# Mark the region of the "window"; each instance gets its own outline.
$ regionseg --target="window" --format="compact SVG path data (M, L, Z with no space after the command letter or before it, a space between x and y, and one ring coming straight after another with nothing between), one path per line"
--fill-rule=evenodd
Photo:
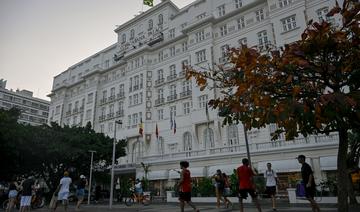
M158 24L161 25L163 24L163 16L161 13L158 17Z
M131 29L130 34L130 40L134 39L135 35L135 30L133 29Z
M264 20L264 14L263 9L259 9L261 10L258 10L254 13L256 13L256 19L258 22Z
M215 147L214 138L214 133L212 129L210 128L206 128L204 131L203 135L204 139L204 148L206 149Z
M120 101L118 104L118 109L119 111L123 111L124 109L124 102Z
M110 91L110 95L111 97L115 96L115 87L112 87Z
M143 74L140 74L140 78L139 81L140 79L139 85L141 90L143 87Z
M153 29L153 21L151 18L148 22L148 29L149 31Z
M122 34L122 44L126 42L126 34Z
M111 132L113 132L113 122L109 122L108 125L108 130L109 134Z
M199 98L199 108L202 109L206 108L208 101L208 95L201 95L203 96L199 96L198 100Z
M103 99L104 101L107 97L107 91L105 89L103 92Z
M114 104L111 104L109 107L109 114L114 114Z
M132 96L129 96L129 106L132 106L133 105Z
M169 48L170 54L171 57L175 56L175 46Z
M291 5L292 0L279 0L279 4L280 8L282 8L288 6L290 3Z
M120 95L124 95L125 91L124 84L120 84L119 89L119 91Z
M182 84L183 88L182 86L183 92L185 92L192 90L191 89L191 82L189 79L188 81L184 81Z
M93 93L89 93L87 97L87 103L92 103L93 101Z
M222 45L220 49L221 51L221 55L222 57L226 57L229 49L229 45L223 45L223 47Z
M234 0L236 10L237 9L242 7L242 0Z
M169 32L169 38L174 38L175 36L175 29L170 29Z
M205 49L198 52L194 53L196 54L196 59L197 63L199 63L205 61L206 61L206 54L205 50Z
M164 145L165 141L164 143L164 138L163 137L159 137L158 146L158 152L161 156L162 155L165 153Z
M72 104L70 104L72 103L68 104L68 112L71 112L72 108Z
M188 46L187 42L183 42L185 43L182 43L182 51L184 52L188 50Z
M104 107L103 106L101 112L102 116L105 116L106 112L106 108Z
M221 37L228 35L227 34L227 25L224 25L220 27L220 33Z
M174 84L173 83L170 87L170 96L175 97L176 93L176 85Z
M163 109L159 109L157 112L158 118L158 120L163 120Z
M197 21L198 20L202 19L206 17L206 13L203 13L197 16L196 17Z
M205 39L204 32L204 30L202 30L200 31L195 33L196 38L196 42L199 42Z
M262 31L258 33L257 33L259 44L259 48L263 48L268 44L267 31Z
M283 31L286 32L296 28L296 22L295 15L288 17L281 20L282 25L283 27Z
M128 115L128 127L132 126L131 125L131 120L132 122L131 118L131 115Z
M183 103L183 111L184 115L190 114L190 102L187 102Z
M161 101L162 98L163 100L163 89L158 89L158 93L157 91L158 95L158 99Z
M238 17L237 22L238 26L238 30L245 28L245 25L244 16L243 16L239 18Z
M135 68L139 68L140 66L140 59L138 58L136 59L135 60Z
M220 16L224 16L225 14L225 5L222 5L217 8L218 10L218 15Z
M188 60L184 60L180 63L182 64L182 69L184 69L184 67L189 65Z
M132 115L132 120L133 118L132 123L133 127L135 124L135 127L138 123L138 114L136 113Z
M100 126L100 133L104 133L104 125L102 123Z
M109 60L106 60L105 63L105 68L109 68Z
M58 105L57 107L56 105L55 112L56 115L60 113L60 105Z
M170 76L175 76L176 74L176 66L174 65L172 65L169 67L170 71Z
M335 23L335 21L334 17L328 17L325 15L329 12L328 7L323 7L325 8L322 8L316 11L316 12L318 16L319 22L327 21L328 22L332 25L336 24Z
M234 146L239 144L239 140L238 129L236 125L230 125L227 130L228 134L228 146Z
M135 106L136 104L137 106L139 98L138 94L134 94L133 100L134 98L133 102Z
M171 106L170 109L170 118L173 119L171 118L176 117L176 106Z
M143 102L143 94L141 91L139 94L139 104L142 104Z
M160 51L158 54L158 60L159 62L163 61L164 57L163 56L163 51Z
M161 69L159 70L158 71L158 79L159 81L163 79L164 78L163 74L163 70Z
M186 151L191 151L192 149L192 137L190 132L185 132L183 136L183 150Z

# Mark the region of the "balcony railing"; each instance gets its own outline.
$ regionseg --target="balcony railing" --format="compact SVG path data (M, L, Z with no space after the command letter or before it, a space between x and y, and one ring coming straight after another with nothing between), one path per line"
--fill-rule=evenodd
M301 149L308 148L320 147L326 145L338 145L339 139L337 134L326 136L313 136L306 138L299 138L294 140L286 141L279 141L259 143L249 143L249 149L252 154L256 154L258 152L267 152L276 150L283 151L292 150L297 148ZM200 157L209 156L219 155L240 154L246 154L246 145L244 144L231 146L221 147L206 149L186 151L171 153L166 153L161 156L148 156L142 157L142 161L148 161L171 160L177 160L186 158L195 157L202 156Z
M115 97L117 96L113 95L108 98L109 103L110 101L114 101L116 98Z
M167 99L168 102L173 101L175 101L177 98L177 94L175 94L168 96Z
M180 98L184 98L189 97L192 95L192 91L190 90L185 91L180 93Z
M160 99L156 99L155 102L155 106L157 106L165 103L165 99L163 98L158 98Z
M113 118L114 117L114 113L111 113L107 114L107 119Z
M165 82L165 78L162 78L155 81L155 86L159 85Z
M125 98L125 92L121 92L117 94L117 98L120 99Z
M74 108L73 111L73 113L77 113L79 111L78 108Z
M171 81L176 79L177 78L177 74L173 74L167 77L167 81Z
M80 107L80 112L83 112L84 110L84 106Z
M181 71L179 74L179 78L181 78L185 77L185 71Z
M101 115L100 117L99 115L99 120L100 122L105 120L106 116L105 115Z
M107 98L104 98L100 100L100 104L105 104L107 102Z
M116 112L116 117L123 117L124 115L124 110L120 110Z
M150 41L148 43L149 46L151 46L155 44L164 40L164 38L163 33L160 32L156 34L151 38L150 37Z
M70 110L66 112L67 117L69 115L71 115L71 111Z

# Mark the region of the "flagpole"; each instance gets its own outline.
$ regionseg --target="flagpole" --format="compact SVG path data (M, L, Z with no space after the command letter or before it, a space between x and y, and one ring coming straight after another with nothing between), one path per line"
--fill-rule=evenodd
M142 13L143 11L143 7L144 5L143 0L140 1L142 6L141 11Z

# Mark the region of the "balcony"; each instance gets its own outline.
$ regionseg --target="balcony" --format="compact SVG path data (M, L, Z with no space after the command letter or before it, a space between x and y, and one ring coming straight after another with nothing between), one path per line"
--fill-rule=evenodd
M139 85L134 85L133 87L133 91L139 90Z
M167 79L168 83L170 81L176 80L177 76L177 74L173 74L169 76L168 75Z
M155 82L155 86L158 86L164 83L165 83L165 78L159 78L161 79L157 79Z
M80 112L83 112L84 110L84 106L80 107Z
M114 101L116 99L115 96L116 95L113 95L108 98L108 102Z
M164 38L163 33L159 32L160 33L156 33L151 39L150 37L150 41L148 43L149 47L150 46L156 45L155 44L160 42L164 40Z
M105 104L107 102L107 98L104 98L100 100L100 104Z
M107 114L107 119L115 118L114 117L114 113L111 113Z
M66 116L72 115L71 114L71 110L70 110L66 112Z
M185 91L180 93L180 98L182 98L191 97L192 93L192 91L190 90Z
M73 111L73 113L78 113L79 111L79 109L78 108L74 108Z
M124 110L120 110L116 112L116 117L124 117Z
M99 115L99 121L101 122L105 120L106 116L105 115L101 115L100 117Z
M167 101L169 102L174 101L177 99L177 94L173 94L175 95L171 95L167 97Z
M158 98L160 99L156 99L155 102L155 106L158 106L165 103L165 98Z
M125 97L125 93L123 92L121 92L117 94L117 98L120 99L126 98Z

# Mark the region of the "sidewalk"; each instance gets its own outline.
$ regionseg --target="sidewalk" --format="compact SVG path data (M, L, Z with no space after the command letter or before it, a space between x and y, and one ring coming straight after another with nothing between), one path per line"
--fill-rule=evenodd
M121 204L117 204L113 205L113 209L109 211L108 205L82 205L81 211L86 212L95 212L110 211L133 212L137 211L150 212L176 212L180 211L179 205L171 203L163 203L161 204L152 204L148 206L138 205L128 206ZM310 206L306 204L294 205L284 204L280 204L277 211L282 212L311 212ZM227 209L223 208L217 209L216 208L215 204L196 204L200 211L213 212L220 212L239 211L239 206L236 202L232 209ZM319 206L323 212L337 212L336 204L324 204ZM245 206L245 212L256 212L257 210L250 203ZM262 207L262 212L272 212L271 205L265 203ZM356 212L360 211L360 206L357 206L350 209L349 212ZM190 207L186 205L185 212L191 212L193 211ZM71 205L68 211L75 211L73 205ZM64 211L61 206L56 212ZM40 211L50 211L44 208Z

